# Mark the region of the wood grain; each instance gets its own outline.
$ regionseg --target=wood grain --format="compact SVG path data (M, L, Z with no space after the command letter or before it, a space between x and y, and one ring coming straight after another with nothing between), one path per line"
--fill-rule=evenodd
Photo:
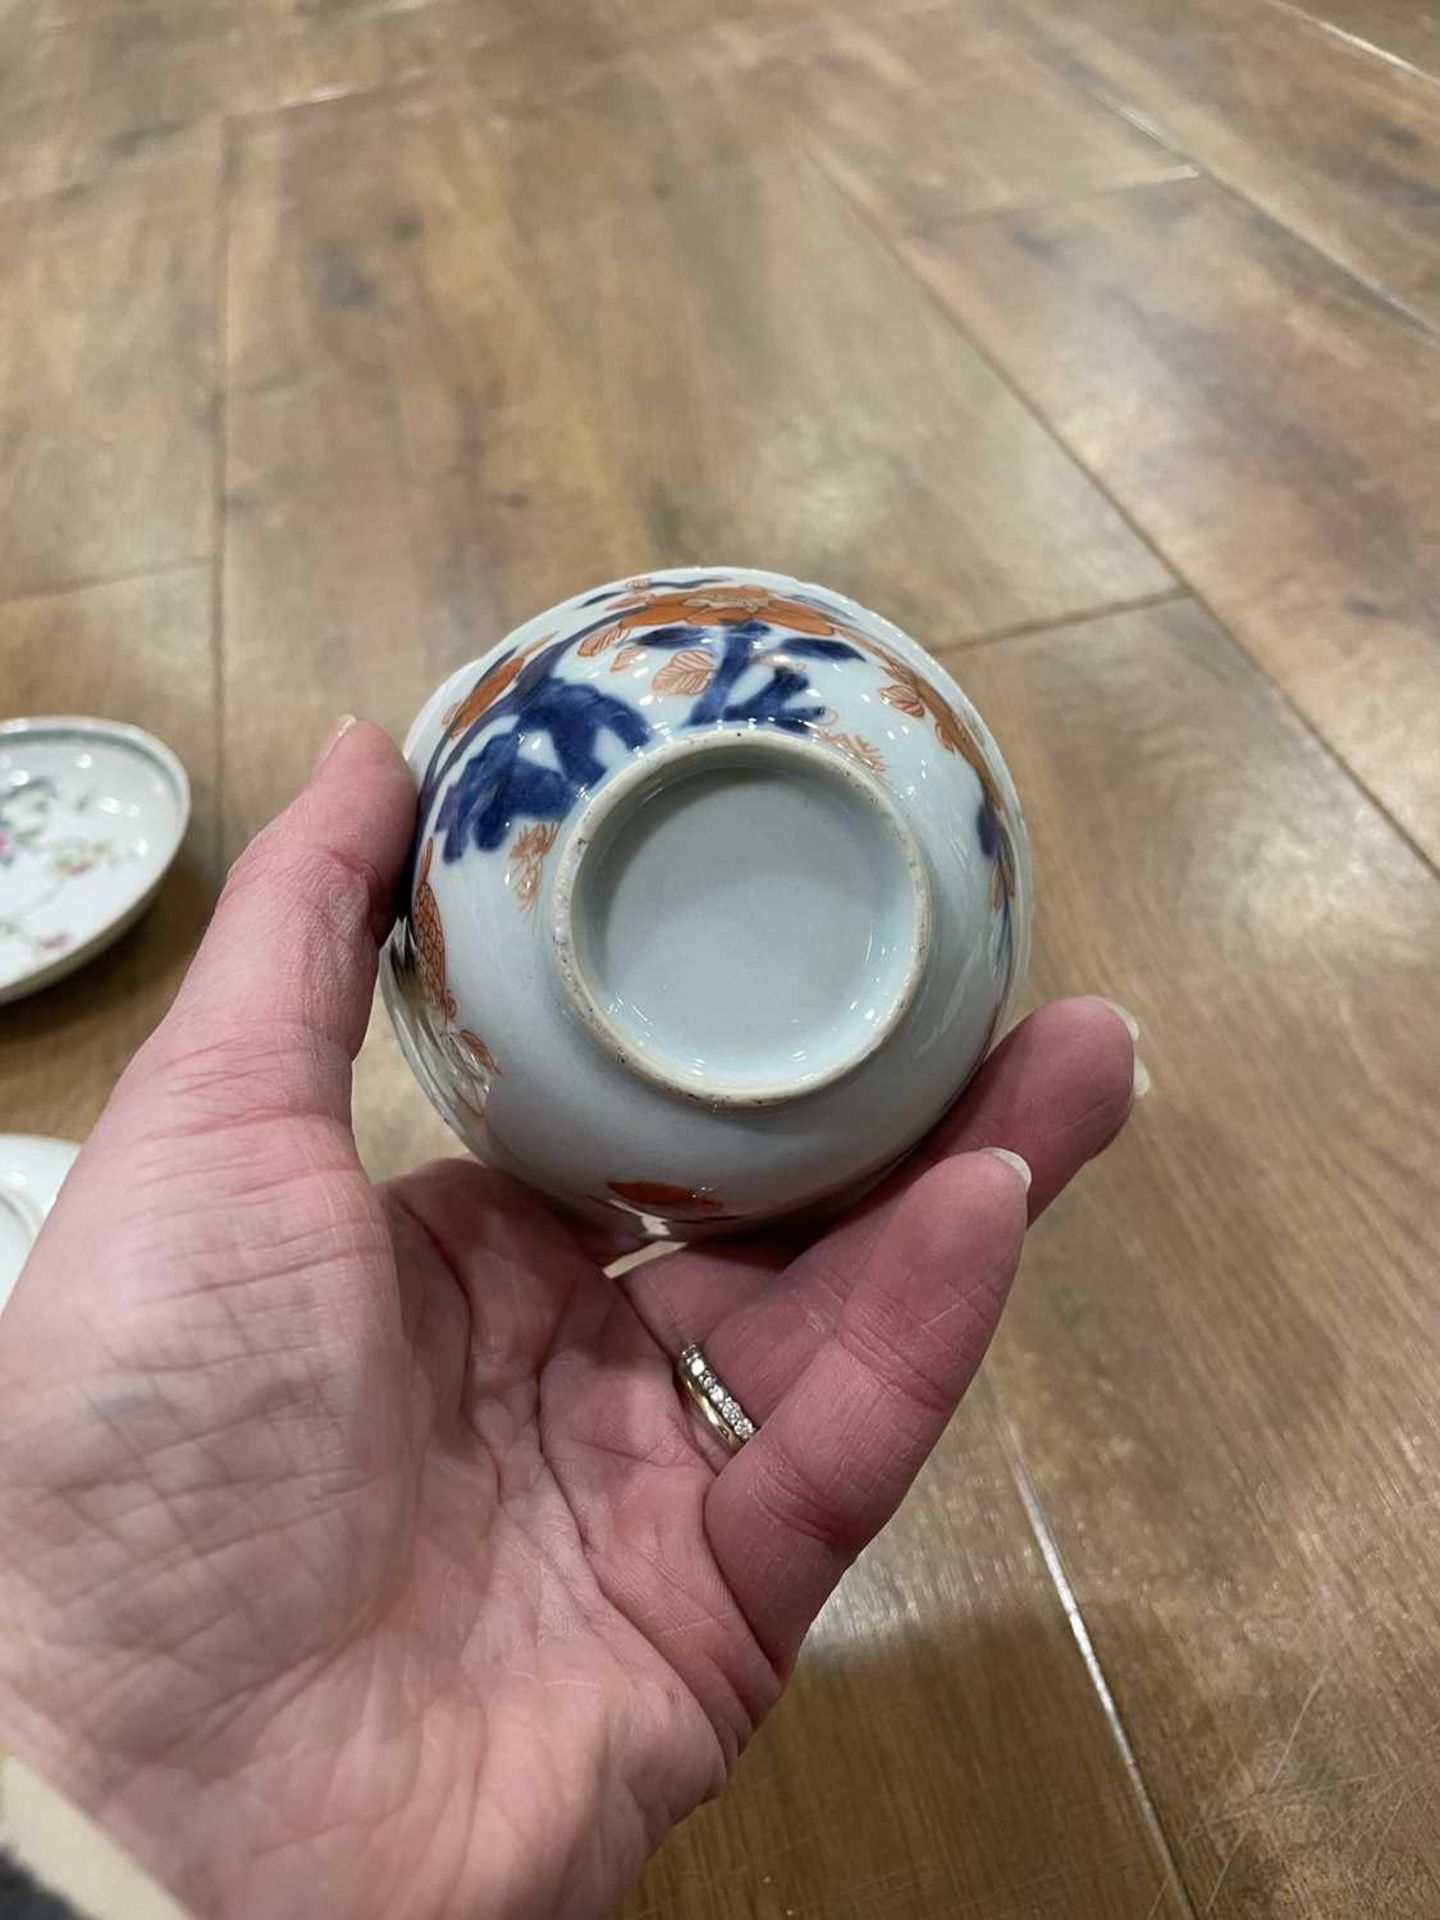
M223 148L223 125L218 115L194 120L139 120L125 96L108 90L98 96L78 96L56 100L40 99L10 108L0 107L0 202L34 198L98 182L110 175L154 168L193 171L218 180Z
M942 9L863 25L834 14L777 46L761 72L772 105L824 170L890 234L919 231L969 213L1033 205L1187 175L1195 169L1029 52L1018 37Z
M475 120L431 100L387 97L310 107L239 130L229 270L226 619L227 844L235 848L293 791L335 715L354 704L400 733L437 680L554 598L645 563L651 556L624 492L593 441L584 406L531 284Z
M1211 621L1185 603L964 655L956 665L1005 744L1033 824L1043 917L1035 986L1042 994L1101 983L1138 1013L1154 1084L1123 1150L1105 1158L1038 1233L991 1366L1197 1913L1416 1916L1435 1913L1440 1861L1433 1811L1440 1613L1433 1522L1440 1435L1432 1356L1440 1336L1440 1117L1433 1094L1440 1025L1432 978L1440 940L1440 891L1429 873Z
M165 139L198 121L284 108L307 100L394 86L434 74L445 41L446 6L397 12L270 7L233 0L196 5L187 0L163 0L163 4L98 6L27 36L0 68L0 106L10 123L0 159L0 187L15 191L24 178L25 136L43 151L29 159L30 176L37 175L49 150L53 168L68 156L73 177L102 170L107 150L121 158L136 147Z
M1293 0L1271 0L1271 4L1309 16L1321 27L1399 62L1404 62L1433 79L1440 79L1440 10L1429 0L1309 0L1308 4L1295 4Z
M1440 91L1430 78L1376 58L1367 47L1321 30L1302 13L1248 0L1195 0L1184 8L1130 0L1017 0L1047 46L1062 51L1072 72L1107 98L1146 120L1188 157L1365 280L1384 289L1440 329Z
M357 704L400 733L436 679L544 603L591 581L706 551L762 557L834 579L951 633L1152 592L1170 578L814 175L797 206L744 152L732 102L656 118L609 163L596 133L662 90L639 83L606 106L596 95L500 126L469 107L414 96L331 102L237 128L228 281L225 840L231 853L292 793L335 714ZM628 290L614 279L609 221L648 218L651 182L686 156L684 142L737 179L724 244L681 325L663 262ZM381 1172L445 1145L382 1030L362 1061L356 1098L367 1161ZM726 352L725 278L732 265L769 305L754 360L712 385ZM893 348L861 393L850 393L845 346L876 299L892 314ZM707 424L723 445L729 410L770 451L761 463L695 462ZM770 210L772 270L751 268L742 217L748 204ZM824 500L829 458L852 468L851 498ZM822 439L818 424L850 399L864 415L863 444L842 418ZM689 215L677 207L654 243L684 244ZM580 208L571 186L578 152L591 155ZM1027 518L1002 504L1007 487L1035 502ZM943 557L945 573L920 599L917 583ZM769 344L796 333L783 358Z
M575 6L567 0L492 0L492 5L457 5L447 12L446 33L452 71L470 83L491 112L544 115L549 106L642 59L646 45L660 37L669 40L688 32L693 22L670 16L670 7L654 19L644 6L627 12L621 0ZM644 127L634 127L631 135L643 140ZM583 184L583 169L575 184Z
M608 471L644 515L650 550L669 559L763 563L851 590L937 641L1147 595L1171 585L1168 572L905 274L893 256L805 158L772 143L728 163L722 108L708 108L682 95L633 74L563 104L539 126L491 128L515 223L531 238L529 274L595 419ZM646 192L633 160L610 159L626 125L669 129L649 164L658 190ZM581 191L594 209L577 221L562 182L582 170L613 182L610 210L599 209L594 181Z
M84 1138L122 1069L168 1005L212 904L219 875L215 682L210 569L187 568L148 578L0 603L4 717L17 713L75 713L138 722L164 739L182 758L192 783L192 822L181 854L149 912L113 948L73 976L33 997L0 1008L0 1070L5 1130Z
M790 1692L762 1730L725 1798L687 1823L661 1851L615 1920L777 1920L786 1914L929 1920L961 1914L1052 1916L1057 1920L1177 1920L1189 1910L1131 1790L1111 1733L1017 1495L994 1401L984 1390L972 1395L897 1521L848 1579L817 1625Z
M205 557L212 548L215 278L217 173L176 159L61 195L0 206L0 445L4 450L4 511L0 515L0 597Z
M962 225L915 246L912 256L957 315L1035 402L1349 765L1432 857L1440 857L1440 758L1420 714L1440 706L1440 505L1432 419L1440 362L1435 343L1221 188L1188 181L1035 214Z
M638 47L628 60L571 69L569 83L549 80L556 49L531 48L524 100L511 99L520 76L502 71L499 90L488 66L474 72L475 114L497 187L519 232L526 237L580 229L668 202L698 187L722 186L735 170L762 164L784 149L786 129L755 84L756 69L774 36L747 28L739 40L708 34L686 41L679 49ZM652 291L647 281L636 287L636 306Z
M436 682L539 608L587 583L631 571L652 557L642 526L593 439L583 403L528 281L522 252L473 121L443 104L412 97L331 102L238 130L229 270L225 627L226 848L233 854L294 791L337 714L358 709L401 734ZM367 1165L382 1176L455 1149L403 1062L383 1014L378 1012L356 1073L356 1129Z
M263 659L279 665L304 641L333 664L335 698L362 672L374 711L396 725L440 670L475 652L551 594L665 558L762 557L853 586L943 638L1163 591L1170 577L818 176L776 150L756 156L745 141L743 108L702 88L677 99L648 74L628 71L533 116L498 117L448 100L389 98L315 106L239 129L229 282L227 653L235 684L226 722L236 733L235 833L251 830L302 766L266 756L263 792L248 800L244 730L274 717ZM331 714L317 674L307 719L317 739ZM883 311L883 351L851 352Z

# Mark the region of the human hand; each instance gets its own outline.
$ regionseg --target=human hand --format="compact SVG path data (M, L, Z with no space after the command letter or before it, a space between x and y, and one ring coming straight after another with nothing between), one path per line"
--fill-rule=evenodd
M129 1067L80 1157L0 1326L0 1739L104 1823L199 1914L446 1920L600 1912L670 1827L716 1790L785 1681L805 1630L848 1563L890 1516L969 1383L993 1330L1020 1254L1028 1201L1019 1169L977 1148L1004 1146L1029 1163L1032 1219L1121 1126L1131 1103L1133 1044L1118 1015L1093 999L1050 1005L1004 1040L938 1133L906 1168L825 1233L698 1246L608 1280L597 1248L528 1195L469 1161L442 1162L377 1187L361 1170L350 1125L350 1074L414 814L411 777L387 736L362 724L340 737L302 795L241 857L174 1008ZM695 1340L760 1426L730 1459L676 1391L673 1356Z

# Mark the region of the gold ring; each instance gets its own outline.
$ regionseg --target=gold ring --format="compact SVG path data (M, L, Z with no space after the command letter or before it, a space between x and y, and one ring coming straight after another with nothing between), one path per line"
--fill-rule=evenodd
M699 1346L691 1343L681 1352L676 1364L677 1379L710 1427L732 1451L737 1451L756 1433L755 1425L709 1364Z

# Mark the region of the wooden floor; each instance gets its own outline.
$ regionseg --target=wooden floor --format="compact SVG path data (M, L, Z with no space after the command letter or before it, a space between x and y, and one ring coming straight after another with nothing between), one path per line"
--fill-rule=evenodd
M0 697L6 710L108 712L152 727L186 758L199 802L184 865L143 927L81 978L0 1015L4 1125L79 1137L176 985L228 858L297 785L334 715L353 707L399 730L439 675L557 596L656 563L748 561L827 581L895 616L947 657L1006 745L1032 822L1042 917L1034 992L1099 989L1138 1011L1155 1085L1127 1139L1038 1229L996 1354L920 1488L826 1613L794 1689L745 1760L733 1792L671 1841L623 1912L627 1920L767 1916L1440 1916L1440 6L1420 0L741 0L0 0ZM378 1172L447 1144L378 1027L360 1069L361 1140Z

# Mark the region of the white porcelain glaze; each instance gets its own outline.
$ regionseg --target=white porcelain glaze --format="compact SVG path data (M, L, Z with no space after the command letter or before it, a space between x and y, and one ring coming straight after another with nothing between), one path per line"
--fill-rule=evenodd
M930 935L931 901L923 855L886 790L872 775L842 755L818 753L812 741L772 729L722 726L654 745L593 789L556 859L550 935L572 1010L607 1050L653 1084L716 1107L766 1107L828 1086L867 1059L904 1018L922 981ZM725 956L707 975L705 992L693 992L695 954ZM773 927L786 923L786 967L776 971Z
M181 844L189 814L189 788L184 769L170 750L136 727L76 716L11 720L0 724L0 1004L36 990L76 968L119 936L148 905Z
M80 1148L70 1142L39 1136L0 1134L0 1309L4 1305Z
M1024 975L1031 913L1028 851L1018 802L994 740L949 674L895 627L838 595L770 573L689 568L601 588L536 618L439 688L414 725L405 747L422 789L409 903L381 967L386 996L406 1053L439 1111L479 1156L591 1218L624 1217L656 1235L730 1231L848 1196L896 1161L938 1118L979 1063Z

